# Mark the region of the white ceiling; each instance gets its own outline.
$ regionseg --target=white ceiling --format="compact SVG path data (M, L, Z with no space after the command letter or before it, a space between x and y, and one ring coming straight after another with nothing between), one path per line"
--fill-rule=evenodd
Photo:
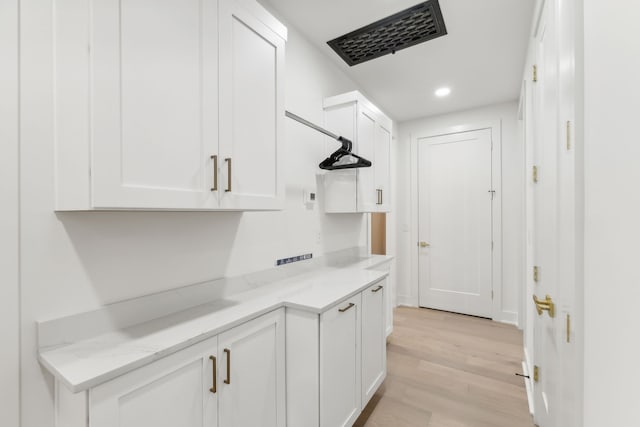
M331 58L354 80L358 83L372 100L395 119L400 121L518 99L533 9L534 0L439 0L448 34L444 36L368 62L350 67L341 60L325 42L421 2L420 0L262 0L301 32ZM445 99L436 98L433 91L442 86L450 86L453 92Z

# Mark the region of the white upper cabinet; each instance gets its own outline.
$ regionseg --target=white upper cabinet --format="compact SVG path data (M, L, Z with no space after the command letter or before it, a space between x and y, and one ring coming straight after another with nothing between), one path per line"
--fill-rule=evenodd
M283 151L284 79L285 40L266 25L239 0L220 0L220 158L223 163L221 173L225 186L221 206L231 209L276 209L281 207L284 199L284 186L282 166L279 160Z
M324 103L325 113L325 128L352 141L354 153L371 161L373 167L351 170L329 171L324 175L325 211L329 213L372 212L390 212L390 148L392 129L392 121L358 92L356 91L325 99ZM330 141L330 149L338 146L334 141Z
M283 70L286 29L255 2L238 0L186 0L110 0L89 2L77 0L56 0L55 43L56 210L133 209L209 210L224 209L279 209L283 198L281 151L283 113Z
M377 134L375 141L375 184L377 212L391 212L391 206L390 157L391 139L392 141L391 128L387 128L384 123L378 123L376 129Z

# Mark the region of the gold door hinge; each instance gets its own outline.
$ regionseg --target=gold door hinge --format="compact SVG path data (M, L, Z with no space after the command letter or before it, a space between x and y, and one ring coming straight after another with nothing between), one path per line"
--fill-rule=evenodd
M537 65L533 65L532 80L533 82L537 82L538 81L537 70Z
M533 166L532 171L532 179L534 183L537 183L538 181L538 168L537 166Z
M492 289L491 294L491 298L493 301L494 297L494 292Z
M533 374L533 378L534 382L538 382L539 380L539 367L536 365L534 365Z
M567 121L566 124L566 149L569 150L571 149L571 121Z
M534 266L533 269L533 278L534 282L538 282L539 281L539 277L540 269L538 266Z
M566 342L570 344L571 327L570 319L570 315L568 313L566 316Z

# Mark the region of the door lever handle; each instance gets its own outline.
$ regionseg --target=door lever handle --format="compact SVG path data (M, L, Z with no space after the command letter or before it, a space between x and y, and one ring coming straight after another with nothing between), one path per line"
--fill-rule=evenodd
M419 246L422 248L430 247L430 244L426 242L422 241L420 243L419 241Z
M542 311L547 311L550 317L553 318L555 315L555 305L552 300L552 298L548 295L546 295L545 300L539 300L536 295L533 295L533 300L535 304L538 315L542 315Z

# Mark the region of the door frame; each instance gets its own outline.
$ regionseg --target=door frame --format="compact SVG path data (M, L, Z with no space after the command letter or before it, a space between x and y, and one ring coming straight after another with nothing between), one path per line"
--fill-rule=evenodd
M0 58L3 65L0 69L0 138L3 142L0 146L0 205L4 207L0 211L0 339L3 344L0 350L0 358L3 362L0 368L0 377L2 385L0 392L0 410L3 425L20 425L20 310L19 217L19 79L19 9L18 0L3 2L0 8Z
M417 288L416 303L419 307L420 293L418 247L419 235L419 185L418 162L418 140L428 138L466 132L489 129L491 133L493 147L492 154L492 178L493 188L496 192L492 209L492 238L494 245L492 255L492 288L493 292L492 309L492 319L496 321L517 324L517 314L502 311L502 278L503 274L502 265L502 133L502 120L495 120L472 123L465 123L453 126L447 126L434 130L422 132L410 135L410 195L411 217L410 234L413 239L410 263L411 267L410 278Z

